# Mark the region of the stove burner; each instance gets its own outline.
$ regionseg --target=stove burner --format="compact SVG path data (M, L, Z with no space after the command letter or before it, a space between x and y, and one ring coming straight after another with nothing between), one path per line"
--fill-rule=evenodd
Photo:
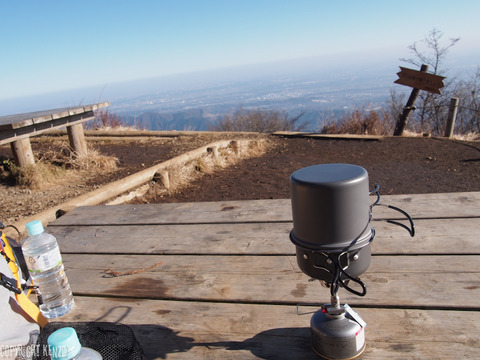
M368 269L371 261L371 244L375 237L375 229L371 226L373 206L383 205L400 212L410 221L410 228L398 221L386 220L406 228L414 237L414 225L410 216L402 210L392 206L380 204L379 185L370 193L368 174L366 170L359 166L347 164L324 164L307 167L296 171L290 176L293 225L289 238L296 247L297 264L305 274L324 283L330 289L331 303L323 305L321 309L314 314L311 319L312 347L319 356L329 359L351 359L361 354L365 347L365 321L347 305L341 305L337 294L340 287L358 296L365 296L367 292L366 286L358 277ZM377 197L376 201L370 205L370 197L374 193Z

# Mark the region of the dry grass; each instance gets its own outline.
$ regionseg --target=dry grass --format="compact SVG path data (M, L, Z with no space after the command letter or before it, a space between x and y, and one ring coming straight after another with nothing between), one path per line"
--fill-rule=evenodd
M453 140L466 141L479 141L480 139L480 135L477 133L469 133L467 134L454 134L452 138ZM421 133L408 130L405 130L402 136L407 137L430 137L433 136L429 133Z
M417 132L405 129L402 135L404 137L429 137L432 135L429 133L425 133Z
M11 162L4 166L4 170L0 175L13 181L21 187L33 190L44 190L63 182L68 178L73 181L84 176L89 172L102 172L107 173L116 170L117 166L117 158L103 155L94 149L89 149L86 156L77 156L64 142L60 146L60 150L55 146L55 142L51 142L51 146L42 152L34 165L19 167Z
M52 142L52 146L48 147L39 156L39 161L56 165L66 169L89 170L112 171L116 169L116 164L118 160L114 157L103 155L95 149L89 148L86 156L78 156L73 152L65 141L56 146L54 142Z
M89 149L87 155L85 156L78 157L73 154L70 154L68 164L75 169L91 171L100 171L109 172L113 171L117 169L117 163L118 159L114 157L110 156L103 155L94 149Z
M34 190L41 190L53 184L58 179L66 174L65 170L49 163L44 162L40 162L36 164L20 167L13 167L11 175L19 186Z
M461 135L457 135L455 133L453 137L455 140L466 141L479 141L480 139L480 134L478 133L472 133L474 132L466 134Z

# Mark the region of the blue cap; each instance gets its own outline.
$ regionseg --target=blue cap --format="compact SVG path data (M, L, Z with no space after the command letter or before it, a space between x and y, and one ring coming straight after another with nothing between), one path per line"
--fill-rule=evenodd
M66 360L71 359L78 355L82 348L77 335L76 331L71 327L66 327L58 330L52 333L48 338L48 342L50 354L52 360Z
M45 231L42 224L40 220L35 220L26 224L26 228L27 232L28 235L33 236L37 235Z

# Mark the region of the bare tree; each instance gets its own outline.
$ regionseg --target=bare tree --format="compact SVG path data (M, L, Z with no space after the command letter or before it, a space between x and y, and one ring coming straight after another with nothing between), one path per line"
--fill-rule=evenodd
M450 99L453 95L452 90L456 79L446 79L444 88L441 95L435 94L428 92L421 92L417 101L417 110L412 118L413 124L419 127L419 131L428 131L437 134L442 133L444 128L448 112L448 106ZM412 56L408 58L403 58L399 60L415 65L420 68L422 64L428 65L431 72L438 75L443 75L447 72L443 65L449 51L461 38L451 38L446 42L442 40L444 33L434 28L420 43L416 42L409 46L410 51Z
M471 79L466 81L459 81L456 85L455 91L455 96L460 99L460 104L457 115L456 128L457 126L457 132L464 133L480 133L480 68L479 66Z
M382 120L385 124L385 128L390 130L388 132L393 132L399 117L402 114L405 103L406 94L402 93L397 93L393 88L390 92L390 96L386 102L386 108L383 114Z
M415 42L408 47L413 56L409 58L402 58L399 60L421 67L422 63L428 65L429 69L433 70L433 74L437 74L441 75L445 70L441 68L450 48L456 44L461 38L450 38L447 44L444 45L441 40L443 36L442 32L434 28L429 33L421 42L422 46Z

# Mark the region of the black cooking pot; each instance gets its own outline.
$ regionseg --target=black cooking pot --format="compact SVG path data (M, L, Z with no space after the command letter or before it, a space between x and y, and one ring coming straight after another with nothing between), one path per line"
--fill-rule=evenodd
M341 267L341 278L356 277L366 271L370 264L371 251L370 244L376 234L370 223L372 217L369 193L369 182L367 170L359 166L348 164L322 164L299 169L290 176L292 213L293 217L293 229L290 234L290 239L296 245L297 262L301 270L309 276L331 283L337 267Z

